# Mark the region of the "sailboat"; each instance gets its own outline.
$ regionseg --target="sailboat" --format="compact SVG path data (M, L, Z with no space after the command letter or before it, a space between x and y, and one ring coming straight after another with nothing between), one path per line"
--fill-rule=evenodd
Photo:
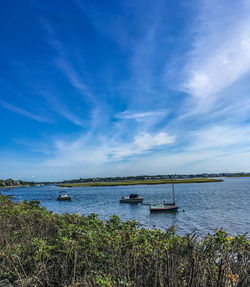
M162 204L154 204L150 205L150 212L158 212L165 211L163 212L167 211L168 212L173 211L177 211L178 209L178 207L175 202L175 195L173 179L172 180L172 188L173 198L173 202L171 203L165 203L165 202Z

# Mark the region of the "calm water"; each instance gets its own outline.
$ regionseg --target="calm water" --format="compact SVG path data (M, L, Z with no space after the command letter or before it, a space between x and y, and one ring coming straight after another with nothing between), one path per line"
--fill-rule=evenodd
M172 199L171 185L151 185L129 186L103 187L94 187L62 188L54 186L48 186L29 188L18 188L13 190L2 192L5 194L16 194L15 201L28 200L40 200L42 206L45 206L48 210L59 213L79 213L87 215L94 213L98 214L100 219L108 219L111 215L116 214L123 220L127 220L136 219L147 228L157 228L166 229L175 224L178 234L184 234L197 228L198 234L205 234L209 232L213 232L216 228L223 228L230 234L234 235L240 233L250 232L250 178L225 178L224 182L193 184L175 184L176 203L179 205L179 212L175 213L150 213L149 206L145 203L161 203L165 199L169 201ZM138 193L145 197L144 204L135 205L119 203L119 198L130 193ZM60 190L66 190L68 195L72 196L72 202L57 201L56 199Z

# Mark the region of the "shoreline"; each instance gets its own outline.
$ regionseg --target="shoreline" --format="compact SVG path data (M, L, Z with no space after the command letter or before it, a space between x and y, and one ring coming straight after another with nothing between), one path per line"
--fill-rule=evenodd
M30 187L30 185L14 185L12 186L0 186L0 189L9 189L23 187Z
M76 187L95 186L119 186L140 185L145 185L166 184L170 184L175 183L173 184L193 183L204 183L217 182L221 182L225 181L223 179L203 178L197 178L195 179L179 179L171 180L173 179L159 180L141 180L117 182L93 182L83 183L63 184L58 184L55 186L64 187Z

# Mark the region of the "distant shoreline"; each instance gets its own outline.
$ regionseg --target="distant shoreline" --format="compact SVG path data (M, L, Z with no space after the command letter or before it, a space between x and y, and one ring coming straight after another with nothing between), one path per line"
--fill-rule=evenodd
M193 179L174 179L173 181L171 179L159 180L141 180L129 181L109 182L93 182L83 183L63 184L59 184L56 186L63 187L67 187L96 186L118 186L139 185L145 185L166 184L172 184L172 182L175 184L190 183L201 183L216 182L220 182L224 181L223 179L203 178L197 178Z
M30 187L30 185L15 185L11 186L0 186L0 189L9 189L13 188L26 187Z
M250 177L250 175L248 174L246 175L231 175L227 177Z

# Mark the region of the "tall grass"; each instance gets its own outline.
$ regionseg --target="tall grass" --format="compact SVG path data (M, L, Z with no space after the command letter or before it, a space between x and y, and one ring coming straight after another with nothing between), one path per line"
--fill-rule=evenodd
M199 241L196 234L188 234L184 236L177 236L173 227L165 232L159 230L148 230L143 228L135 221L122 222L117 216L113 216L106 222L98 219L97 215L93 214L87 217L76 214L72 215L68 214L59 215L54 214L39 206L37 202L24 202L18 204L10 201L5 196L0 196L0 280L6 278L12 282L16 281L23 282L23 287L28 281L33 283L29 286L63 286L67 287L88 286L167 286L171 287L186 286L212 287L249 286L249 240L243 235L232 237L221 229Z
M106 182L92 182L82 183L64 184L60 184L57 186L64 187L71 187L90 186L114 186L135 185L144 185L165 184L169 184L176 183L174 184L189 183L202 183L215 182L219 182L223 181L222 179L206 178L193 178L189 179L173 179L175 180L169 179L161 179L141 180L124 181Z

